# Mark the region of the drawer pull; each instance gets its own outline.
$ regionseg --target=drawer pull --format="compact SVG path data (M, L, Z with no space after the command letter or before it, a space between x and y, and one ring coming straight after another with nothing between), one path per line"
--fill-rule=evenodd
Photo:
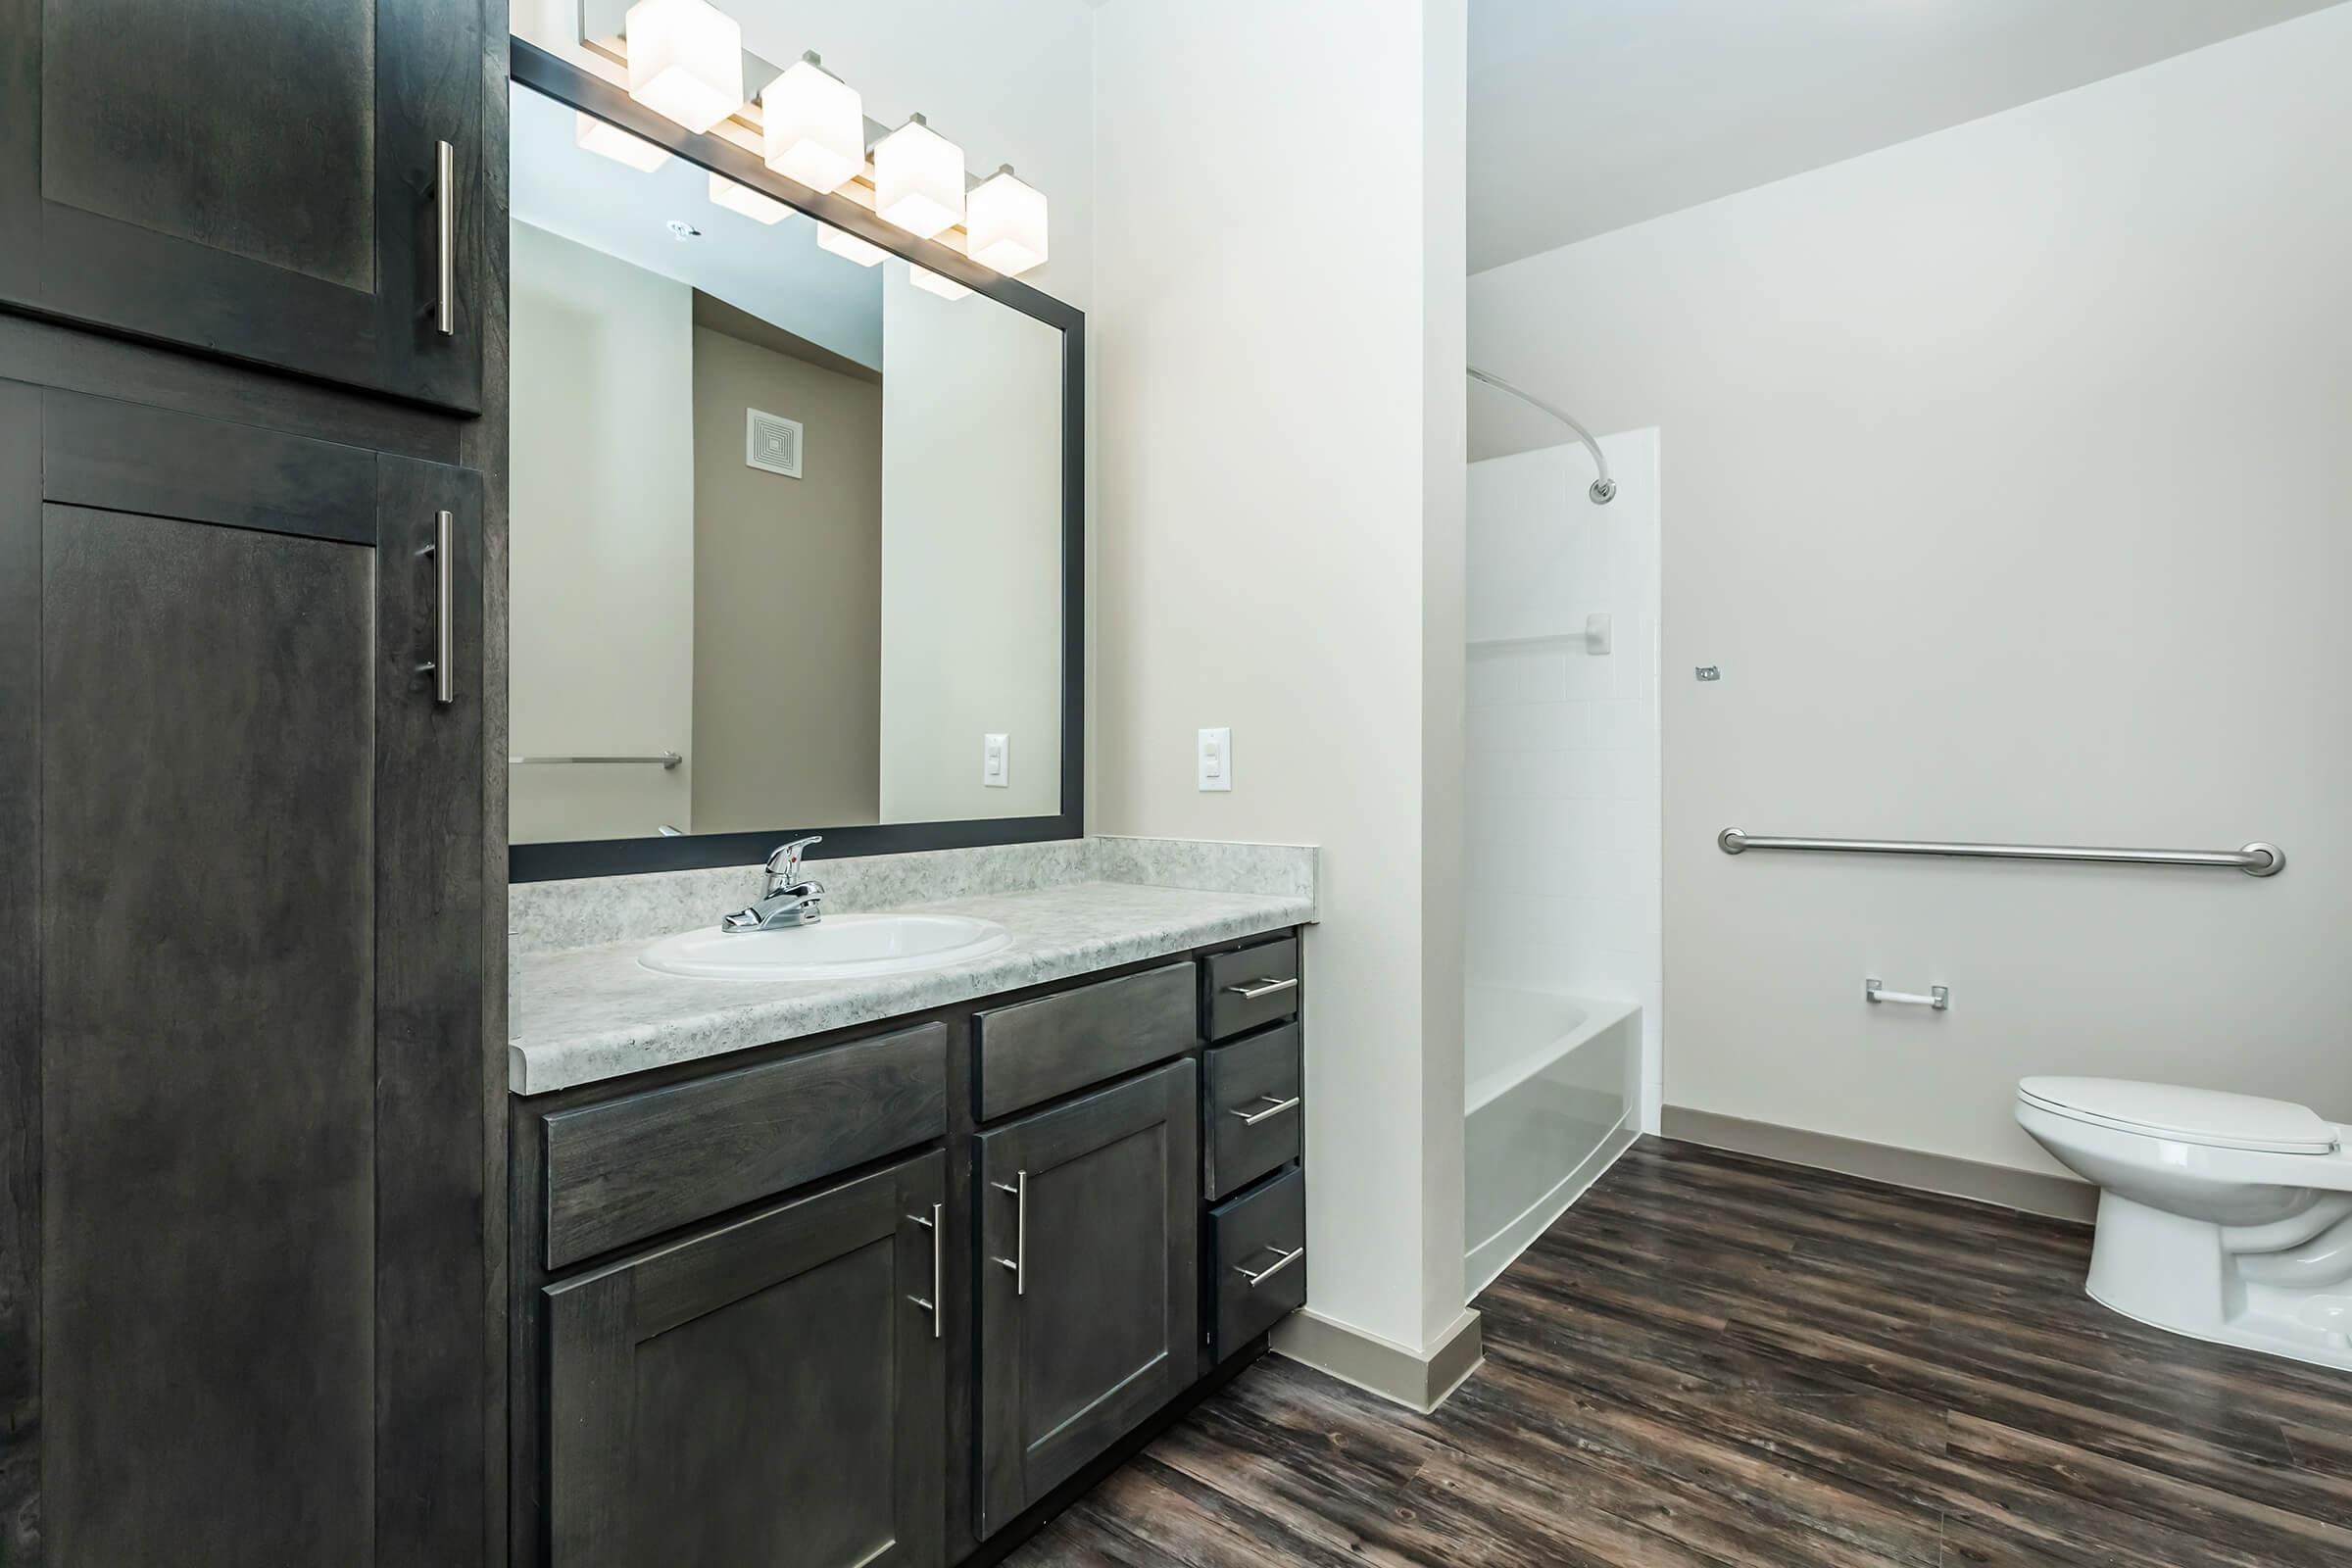
M1251 1290L1261 1283L1303 1257L1305 1249L1302 1247L1285 1251L1275 1245L1270 1244L1261 1250L1282 1252L1277 1260L1262 1270L1255 1271L1237 1265L1235 1271L1243 1276Z
M1224 993L1237 996L1246 1001L1252 1001L1296 989L1299 983L1297 976L1278 978L1263 978L1223 987Z
M997 1190L1014 1197L1016 1203L1016 1231L1014 1256L1010 1258L998 1257L993 1260L1013 1273L1016 1298L1025 1295L1026 1226L1028 1172L1024 1169L1016 1172L1015 1184L991 1183Z
M1297 1109L1300 1103L1299 1098L1279 1099L1271 1095L1258 1097L1260 1102L1266 1102L1266 1108L1252 1112L1246 1108L1234 1108L1228 1112L1242 1121L1245 1126L1255 1126L1273 1117Z
M911 1213L906 1217L917 1226L931 1230L933 1250L932 1295L930 1298L910 1295L907 1299L933 1316L933 1339L940 1339L943 1333L942 1314L939 1302L944 1274L944 1203L933 1203L929 1217Z

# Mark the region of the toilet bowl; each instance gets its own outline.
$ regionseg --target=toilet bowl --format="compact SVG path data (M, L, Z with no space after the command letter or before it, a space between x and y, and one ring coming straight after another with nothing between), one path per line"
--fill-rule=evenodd
M2291 1102L2167 1085L2099 1078L2028 1077L2018 1084L2016 1119L2051 1155L2101 1189L2086 1293L2115 1311L2168 1331L2333 1367L2352 1369L2352 1132Z

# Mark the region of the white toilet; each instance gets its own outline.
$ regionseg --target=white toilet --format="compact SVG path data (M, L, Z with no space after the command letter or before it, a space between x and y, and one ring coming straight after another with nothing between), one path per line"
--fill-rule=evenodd
M2087 1293L2110 1309L2171 1332L2352 1370L2352 1131L2292 1102L2152 1083L2080 1077L2028 1077L2018 1083L2017 1121L2054 1157L2101 1189Z

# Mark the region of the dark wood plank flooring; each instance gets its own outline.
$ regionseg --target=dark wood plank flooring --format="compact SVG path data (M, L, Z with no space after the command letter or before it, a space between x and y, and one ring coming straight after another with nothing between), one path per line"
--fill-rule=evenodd
M1672 1142L1645 1138L1483 1297L1487 1363L1436 1415L1423 1418L1276 1356L1264 1358L1081 1500L1010 1560L1024 1568L1074 1565L1476 1564L1622 1568L1675 1565L2165 1565L2169 1568L2345 1568L2352 1563L2352 1376L2187 1341L2116 1317L2082 1295L2088 1228Z

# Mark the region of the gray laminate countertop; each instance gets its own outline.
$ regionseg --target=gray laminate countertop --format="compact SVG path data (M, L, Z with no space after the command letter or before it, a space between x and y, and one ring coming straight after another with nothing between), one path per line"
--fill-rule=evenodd
M510 1043L510 1090L518 1095L534 1095L972 1000L1314 920L1312 897L1209 891L1123 882L1088 881L1014 892L970 896L907 906L994 920L1012 933L1011 946L982 957L926 971L853 980L757 982L682 978L650 971L637 961L649 942L634 940L522 957L519 1025Z

